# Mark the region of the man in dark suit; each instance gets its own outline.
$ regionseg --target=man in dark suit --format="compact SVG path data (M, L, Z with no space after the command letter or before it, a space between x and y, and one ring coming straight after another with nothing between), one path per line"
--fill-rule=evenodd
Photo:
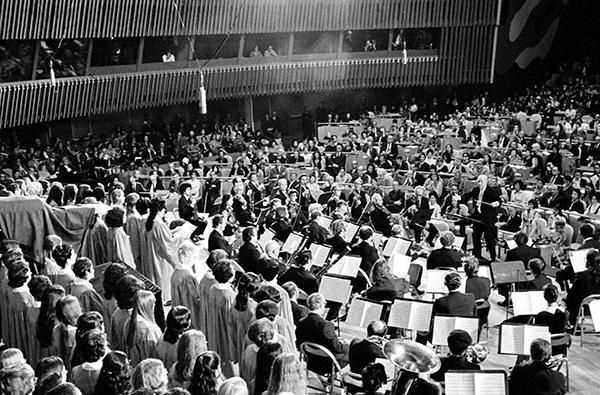
M258 273L258 263L261 253L259 250L259 245L256 238L257 234L255 227L249 226L242 231L242 239L244 243L239 249L238 258L238 262L243 269L248 272Z
M594 236L594 229L593 225L587 223L582 225L579 230L582 238L582 242L579 248L577 248L581 250L586 249L595 249L600 250L600 243ZM563 290L568 290L568 282L575 282L575 273L569 261L566 266L563 270L558 270L556 274L556 280L559 284Z
M289 268L284 274L279 277L278 282L281 285L289 281L294 283L307 294L311 294L317 292L319 288L319 284L315 276L305 268L310 265L312 258L312 254L310 250L303 250L297 254L295 261L296 265Z
M384 201L381 195L375 192L372 197L373 208L370 214L370 219L373 226L376 231L381 232L384 236L389 238L391 235L391 229L392 227L390 221L391 214L383 205Z
M488 185L488 176L480 174L477 180L478 186L473 189L471 196L473 200L473 204L476 209L472 216L475 221L473 224L473 255L481 260L481 240L482 234L485 238L486 246L490 254L490 260L495 262L496 256L496 249L497 229L495 225L497 218L498 207L500 207L501 201L500 197L501 193L500 188L496 185Z
M226 221L222 215L215 215L213 218L213 227L214 229L211 233L208 240L208 251L210 252L216 249L221 249L227 252L230 257L232 253L232 247L227 241L224 237L223 233L225 229L226 225Z
M472 339L468 332L458 329L454 329L448 336L447 341L450 352L448 356L441 358L441 367L439 371L431 375L431 379L435 380L439 382L445 380L445 373L451 370L481 370L480 366L467 360L463 354L466 349L472 344Z
M435 300L433 305L432 316L433 317L437 314L441 314L459 316L466 316L477 317L477 311L475 303L475 297L471 294L466 294L462 293L458 290L462 282L460 275L456 272L449 272L445 278L445 284L449 291L447 295Z
M442 245L442 248L431 251L427 261L427 269L434 269L442 267L449 267L458 268L462 266L461 261L461 254L452 248L455 238L454 234L449 231L444 231L440 236L440 241Z
M526 233L521 232L516 234L514 237L517 247L508 251L506 255L505 261L522 261L526 267L531 260L535 258L542 259L540 250L537 248L527 246L528 241L528 237ZM498 284L498 293L506 299L502 302L498 303L499 305L504 307L508 305L509 301L508 297L511 285L509 284Z
M285 242L292 231L292 226L289 221L288 217L289 215L287 207L283 206L275 208L275 215L276 221L271 227L272 231L275 233L274 238L282 242Z
M307 300L307 306L310 311L309 315L298 323L296 327L296 338L298 347L305 342L312 342L320 345L332 352L338 362L343 367L348 364L348 345L342 341L337 337L333 323L322 318L325 310L325 299L322 294L314 293L309 296ZM331 370L330 362L325 358L311 356L308 361L308 369L319 374L329 373Z
M352 248L350 254L360 256L362 259L360 267L366 274L370 273L372 268L374 264L379 258L378 250L373 246L373 231L370 227L366 226L362 226L358 231L358 235L360 242ZM363 277L359 277L358 279Z
M551 345L548 341L541 339L536 339L531 342L530 349L531 361L523 365L514 367L509 382L509 394L514 395L547 394L566 394L566 382L563 374L552 369L547 363L552 355L552 350Z
M322 226L318 222L319 218L322 214L320 211L316 210L310 213L311 221L308 228L308 235L306 245L307 248L313 243L319 244L323 244L326 240L328 236L327 230Z
M336 146L336 152L331 155L329 168L331 176L336 177L340 170L345 168L346 160L346 155L342 153L343 145L339 143Z
M350 364L350 371L354 373L360 374L369 363L374 362L378 358L386 358L383 352L381 342L387 333L388 328L384 321L376 320L369 323L367 329L367 338L363 339L355 339L351 342L348 353Z
M206 221L199 219L194 211L193 202L191 201L192 191L192 185L188 182L183 182L178 189L181 196L178 202L178 210L180 218L185 220L196 226L194 232L190 235L190 239L195 242L199 240L205 229L207 224Z
M308 307L298 304L299 288L295 283L289 281L281 285L281 286L288 294L290 301L293 316L294 324L297 326L300 321L308 316L309 312Z

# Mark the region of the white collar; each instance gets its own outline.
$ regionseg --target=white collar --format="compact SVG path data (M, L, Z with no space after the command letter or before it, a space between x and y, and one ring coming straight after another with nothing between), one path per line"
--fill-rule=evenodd
M81 368L85 370L95 371L100 370L101 370L103 362L103 360L101 359L95 362L84 362L81 364Z
M16 288L13 288L12 292L15 293L24 293L29 291L27 284L25 284L21 286Z
M78 278L77 277L73 280L73 284L76 285L82 285L88 287L88 288L93 289L93 287L89 280Z
M232 290L231 284L229 283L217 283L214 285L216 289L223 290L228 290L226 289Z

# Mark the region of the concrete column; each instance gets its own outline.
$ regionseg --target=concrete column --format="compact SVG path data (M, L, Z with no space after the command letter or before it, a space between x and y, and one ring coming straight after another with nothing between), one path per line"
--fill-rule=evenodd
M142 63L143 59L144 46L145 42L145 38L143 37L141 37L139 43L137 57L136 69L138 72L141 68Z

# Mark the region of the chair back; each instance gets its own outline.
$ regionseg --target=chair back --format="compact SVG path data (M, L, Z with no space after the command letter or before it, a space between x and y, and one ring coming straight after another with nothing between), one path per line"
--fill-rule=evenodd
M415 288L421 283L422 275L423 271L423 267L419 264L411 263L409 266L409 270L408 270L410 285Z
M301 352L304 357L307 364L307 369L308 369L310 358L316 358L327 359L331 364L331 368L330 372L334 377L337 372L341 372L341 367L337 361L334 355L325 347L315 343L309 342L305 342L300 345ZM314 372L318 374L322 374L322 372Z

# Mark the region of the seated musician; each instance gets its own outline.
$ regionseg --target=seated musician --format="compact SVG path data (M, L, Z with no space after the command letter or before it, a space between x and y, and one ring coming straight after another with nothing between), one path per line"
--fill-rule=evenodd
M378 250L373 246L373 230L368 226L363 226L359 229L358 234L359 241L351 250L351 254L360 256L362 259L360 267L365 273L370 273L374 264L379 258Z
M575 325L581 304L584 298L593 294L600 294L600 251L592 250L588 252L586 259L586 264L587 270L578 273L572 286L568 293L567 300L567 309L569 312L569 321L572 326Z
M441 267L447 267L458 268L462 266L461 260L462 254L453 248L453 244L455 240L455 237L453 233L449 231L445 231L441 233L440 238L441 248L431 251L427 261L427 269L435 269Z
M274 238L284 243L292 232L292 226L289 220L289 216L287 207L282 206L275 208L275 215L276 221L271 227L272 231L275 233Z
M528 284L528 289L533 290L542 290L546 285L551 284L551 280L545 275L544 270L546 266L545 262L540 258L534 258L529 261L527 265L529 269L534 277Z
M416 243L421 243L421 238L422 230L425 226L426 221L431 217L431 213L429 209L429 203L426 197L424 196L425 190L421 185L415 188L415 192L408 210L411 216L411 228L413 229Z
M328 245L332 247L332 252L340 254L349 251L348 243L342 238L346 230L346 226L343 220L337 219L332 222L330 226L330 231L333 237L326 239L324 244Z
M278 283L281 285L289 281L294 283L307 294L311 294L318 291L319 285L315 276L306 268L311 266L312 260L312 254L310 250L305 249L297 254L295 258L295 265L288 268L278 279Z
M548 364L552 354L552 348L548 341L541 339L535 339L530 346L530 351L531 359L523 365L514 367L511 375L509 379L509 394L514 395L551 394L566 394L566 382L563 374L552 369Z
M553 248L553 264L556 266L566 265L569 260L568 256L568 252L572 242L574 230L572 226L567 223L566 218L558 215L554 221L553 229L550 229L549 240L550 244Z
M242 239L244 244L239 249L238 258L238 262L243 269L248 272L258 273L258 263L261 253L262 247L258 244L256 227L249 226L242 231Z
M299 287L293 282L289 281L283 284L282 283L282 288L287 291L289 297L293 315L294 321L294 325L297 325L300 320L308 316L309 311L307 307L299 304L298 302L299 292Z
M354 188L352 192L348 198L348 203L350 210L351 217L357 220L361 217L362 213L369 201L369 197L366 193L363 188L363 181L360 177L354 181Z
M308 229L308 235L306 243L306 247L308 247L313 243L319 244L323 244L326 240L328 235L327 231L324 227L320 225L319 220L323 213L319 210L315 210L310 213L311 220Z
M334 220L337 219L349 220L349 208L348 203L344 200L339 200L338 202L337 200L335 211L331 212L331 216Z
M225 239L224 235L225 227L227 226L227 222L224 216L218 214L214 216L212 220L214 229L209 236L208 245L208 251L210 252L217 249L221 249L227 252L228 255L231 256L233 249L229 242Z
M389 211L393 213L397 213L401 212L404 206L404 202L405 198L404 192L400 189L400 185L398 181L393 181L392 186L392 190L388 194L384 196L384 202L385 206Z
M378 259L375 263L372 270L371 275L372 286L366 291L366 297L373 300L380 301L394 301L396 298L403 297L405 293L410 292L410 284L405 278L399 278L392 274L389 265L385 259Z
M586 223L581 226L579 230L582 240L582 242L578 249L580 250L589 249L595 249L600 250L600 242L596 238L594 225ZM556 273L556 280L562 288L560 289L568 290L568 284L573 282L575 279L575 274L572 266L569 261L565 261L566 266Z
M383 203L383 199L381 195L377 193L372 195L373 209L369 215L373 228L377 231L381 233L386 237L391 237L391 226L390 219L391 213L384 207Z
M527 244L529 240L527 234L521 232L514 235L514 240L517 245L514 249L507 251L505 261L520 261L526 264L534 258L542 259L540 250L539 248L529 247ZM509 297L510 284L500 284L498 287L498 293L506 299L498 303L500 306L505 307L509 305Z
M296 190L292 189L289 194L289 199L287 205L288 209L289 217L294 219L293 224L293 230L297 231L301 230L306 223L306 216L301 206L298 202L298 193Z
M534 321L536 325L540 325L547 326L551 334L560 334L565 332L566 327L568 320L568 311L565 311L563 307L559 306L557 302L559 294L558 288L552 284L549 284L544 287L544 298L548 305L547 309L537 314ZM553 347L553 355L562 354L566 352L567 345L564 345Z
M374 320L369 323L367 327L367 337L363 339L355 339L350 343L348 357L350 364L350 371L354 373L360 373L370 363L374 362L378 358L386 358L382 350L384 339L387 333L388 328L385 322L380 320Z
M450 332L447 339L448 346L450 353L445 357L441 357L441 369L430 376L430 378L439 382L445 381L445 373L451 370L478 370L482 369L479 365L468 360L465 354L467 350L473 343L472 339L468 332L460 329L455 329Z
M348 344L341 340L337 337L333 323L322 318L325 311L325 299L323 295L319 293L314 293L309 296L307 300L307 306L310 312L307 317L300 321L296 328L296 336L298 348L304 342L310 342L318 344L326 348L334 354L339 364L343 367L348 364ZM317 357L311 356L308 362L308 368L313 371L327 373L331 371L331 364L325 359Z
M475 302L475 298L473 294L463 293L459 291L461 284L461 276L456 272L450 272L445 277L445 284L448 289L448 294L434 301L432 316L437 314L456 315L477 317L477 312Z
M498 228L505 231L515 233L520 231L521 227L521 217L517 213L515 207L508 207L508 213L501 215L498 223L497 224Z
M195 212L192 199L193 192L191 183L185 182L179 186L179 192L181 196L178 201L179 217L191 223L197 227L190 236L190 239L195 242L200 239L206 227L206 222L199 218Z

